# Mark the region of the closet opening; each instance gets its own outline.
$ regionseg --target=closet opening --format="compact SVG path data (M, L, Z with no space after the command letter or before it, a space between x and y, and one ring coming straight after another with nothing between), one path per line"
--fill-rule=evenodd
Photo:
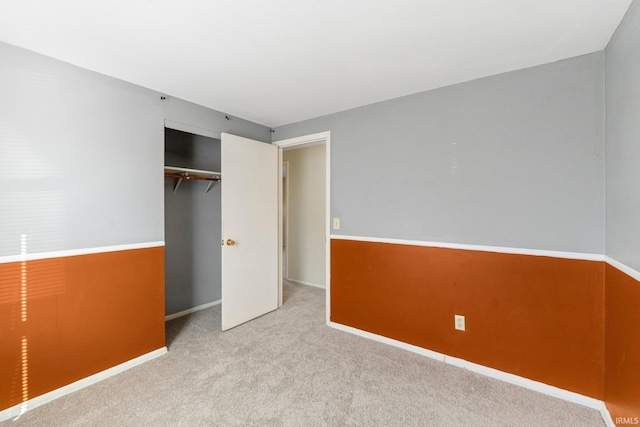
M198 135L165 127L165 182L164 189L165 241L165 317L167 321L221 303L221 187L220 183L221 157L221 139Z

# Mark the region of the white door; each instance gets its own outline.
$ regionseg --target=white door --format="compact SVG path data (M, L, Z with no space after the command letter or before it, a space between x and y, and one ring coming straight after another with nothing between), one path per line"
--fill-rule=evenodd
M222 180L221 184L222 226L222 329L227 330L278 308L279 292L278 286L279 252L279 196L278 192L279 182L278 146L268 144L228 134L222 133L221 164Z

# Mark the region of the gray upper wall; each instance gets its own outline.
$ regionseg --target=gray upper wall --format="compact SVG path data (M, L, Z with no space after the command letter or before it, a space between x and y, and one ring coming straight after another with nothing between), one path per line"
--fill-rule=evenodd
M203 136L213 137L219 139L221 133L229 133L247 138L265 142L271 142L271 133L268 127L220 112L177 98L167 96L162 103L164 115L169 128L176 124L187 126L178 126L180 130Z
M532 68L494 76L362 107L331 115L276 128L272 139L279 140L324 131L331 131L331 216L341 218L341 229L336 234L589 253L604 253L604 54L600 52Z
M607 255L640 272L640 2L634 0L605 51L606 65L606 228L607 243L606 248Z
M174 98L161 101L159 93L0 42L0 199L0 256L53 251L160 241L164 240L164 178L163 173L164 151L164 123L166 119L215 132L228 132L265 141L270 141L269 128L232 117L226 121L224 114Z

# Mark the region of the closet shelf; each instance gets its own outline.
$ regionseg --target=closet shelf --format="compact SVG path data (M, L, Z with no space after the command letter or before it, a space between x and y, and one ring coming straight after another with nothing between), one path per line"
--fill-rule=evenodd
M172 166L164 166L164 173L165 177L173 178L177 179L173 192L175 193L183 180L185 179L190 180L197 180L210 181L205 191L205 194L209 192L214 182L221 181L221 173L212 171L194 169Z

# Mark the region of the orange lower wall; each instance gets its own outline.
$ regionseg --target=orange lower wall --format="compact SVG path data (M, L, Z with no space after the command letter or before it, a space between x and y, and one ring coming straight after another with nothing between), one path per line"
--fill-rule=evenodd
M605 305L606 309L605 330L605 401L614 421L619 425L636 424L640 423L640 283L626 274L607 264L606 276ZM619 418L627 418L626 423Z
M0 264L0 410L19 404L24 400L36 397L164 346L164 247L149 248L30 261L23 265L19 262Z
M331 244L331 321L346 325L572 391L603 400L604 344L604 262L438 248L332 239ZM454 331L454 314L466 315L466 332Z

